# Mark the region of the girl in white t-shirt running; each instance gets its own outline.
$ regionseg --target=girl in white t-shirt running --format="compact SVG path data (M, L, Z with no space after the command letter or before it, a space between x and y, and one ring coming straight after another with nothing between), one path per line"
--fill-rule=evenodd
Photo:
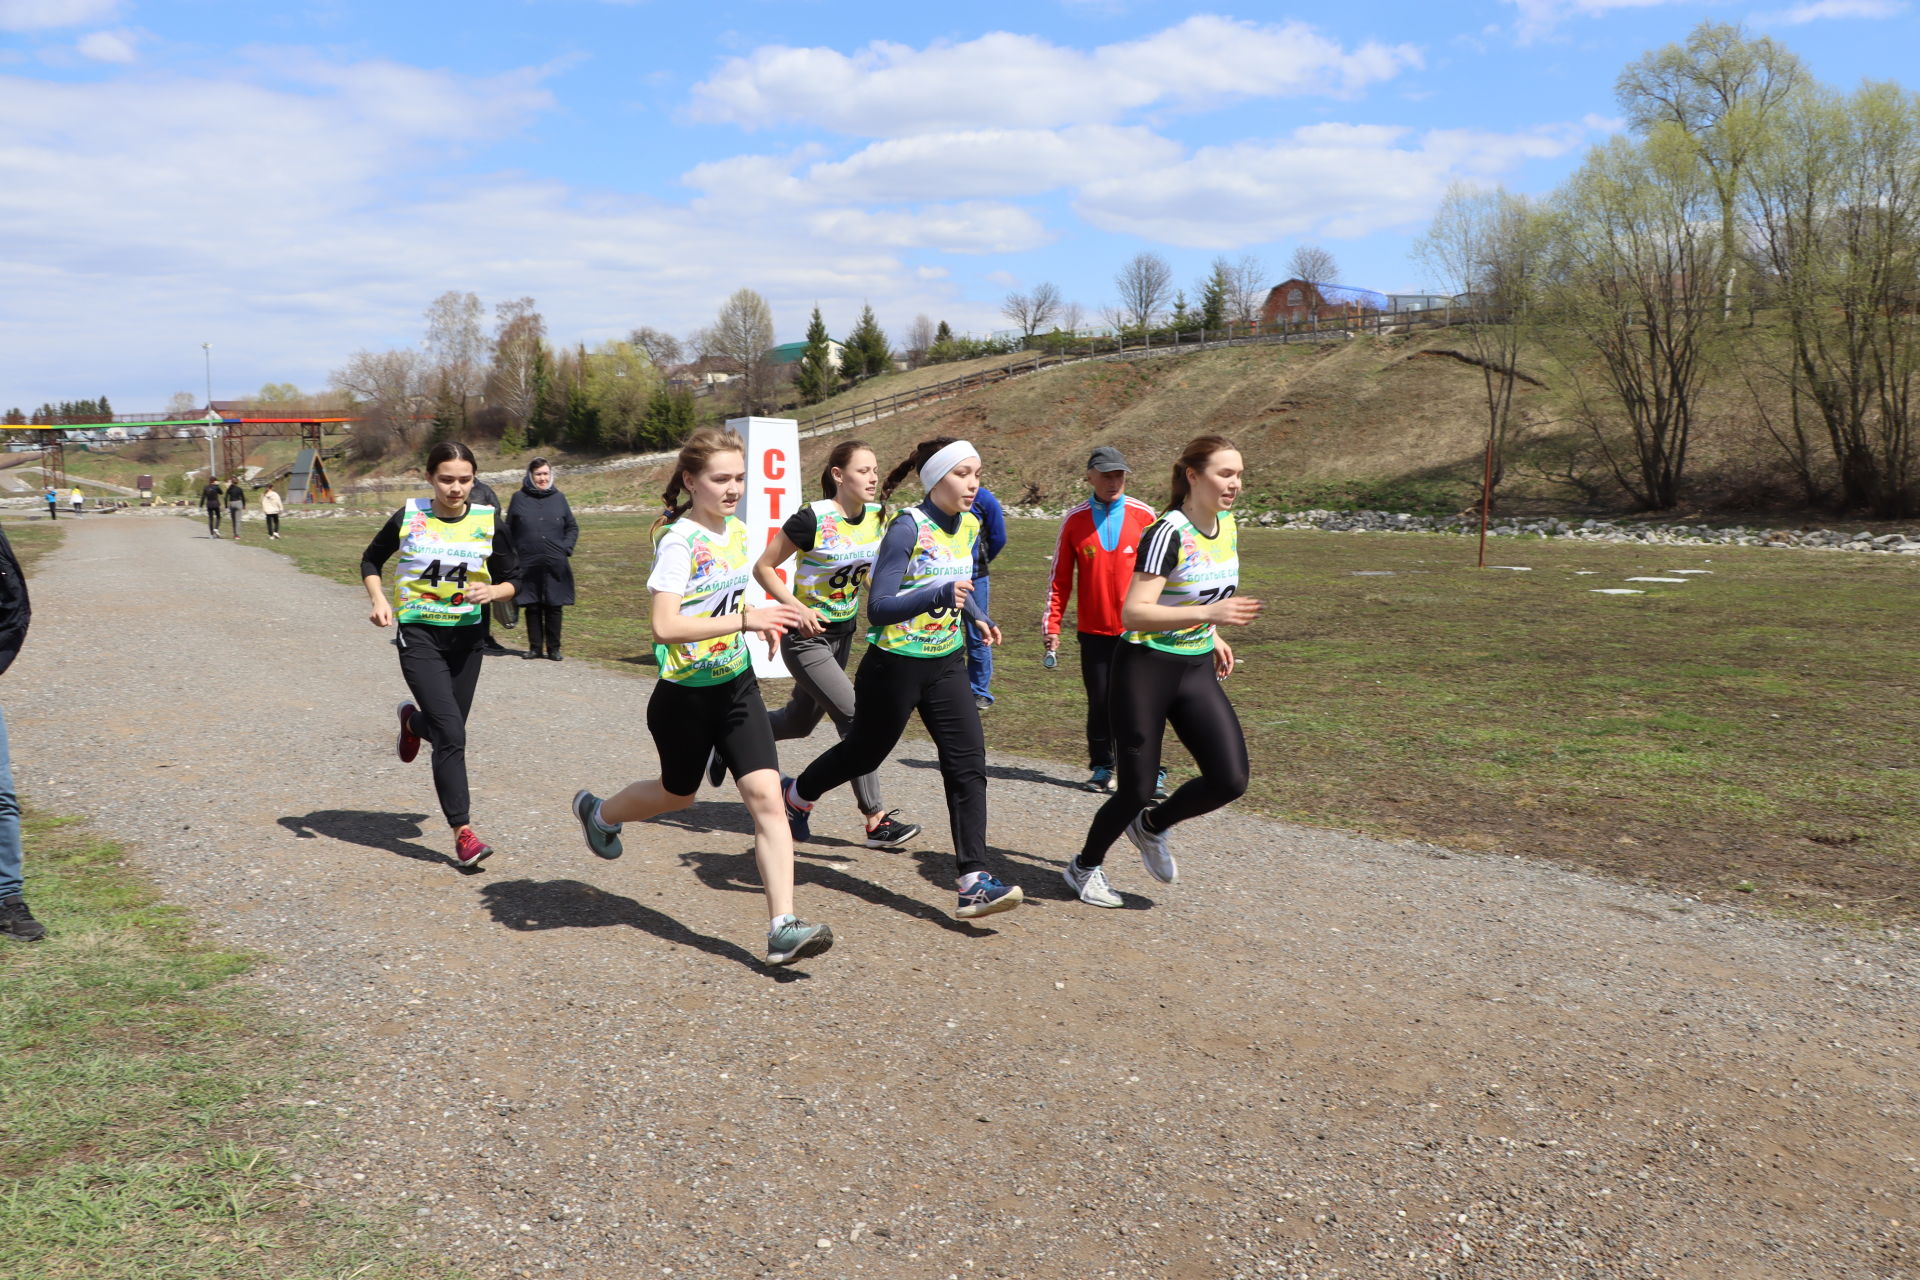
M590 851L605 859L621 857L620 827L692 806L710 755L730 769L753 821L755 854L769 909L767 963L778 967L825 952L834 942L830 927L801 920L794 914L794 845L784 816L775 742L746 646L747 634L759 634L772 646L802 622L799 610L785 604L745 607L751 560L747 528L734 514L743 493L746 471L744 444L733 431L703 427L685 442L664 495L666 510L655 526L656 554L650 578L651 623L660 675L649 701L647 723L659 753L661 776L633 784L604 800L582 789L572 805Z

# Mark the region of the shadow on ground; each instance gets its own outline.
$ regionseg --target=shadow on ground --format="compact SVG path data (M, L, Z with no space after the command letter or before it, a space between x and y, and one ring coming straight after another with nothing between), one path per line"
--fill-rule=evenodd
M840 866L809 859L804 853L795 860L796 889L815 887L834 894L842 894L928 922L967 937L985 937L995 931L956 919L932 904L913 899L842 870ZM719 890L760 894L762 887L751 848L738 854L692 852L680 854L681 863L691 868L701 881ZM949 894L953 892L950 873L944 887Z
M478 874L482 867L460 867L448 854L414 842L414 838L425 834L423 825L430 815L421 814L329 809L315 811L303 816L284 816L277 823L302 839L325 838L378 850L406 858L453 867L465 874Z
M513 931L530 932L564 928L630 927L676 945L686 946L724 960L731 960L757 972L767 972L780 981L797 981L810 975L789 968L769 969L760 957L733 942L694 931L675 918L626 897L577 880L540 881L522 879L489 883L480 889L481 904L495 922Z

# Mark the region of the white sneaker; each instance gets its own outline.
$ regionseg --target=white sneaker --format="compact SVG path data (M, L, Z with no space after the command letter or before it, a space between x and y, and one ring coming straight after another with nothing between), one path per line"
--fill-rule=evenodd
M1070 860L1062 871L1063 878L1077 893L1079 900L1090 905L1109 908L1119 908L1124 906L1124 899L1112 889L1101 867L1080 868L1075 860Z
M1173 884L1178 881L1178 870L1167 840L1167 833L1147 831L1141 822L1147 810L1143 810L1126 828L1125 835L1140 851L1143 864L1149 874L1163 883Z

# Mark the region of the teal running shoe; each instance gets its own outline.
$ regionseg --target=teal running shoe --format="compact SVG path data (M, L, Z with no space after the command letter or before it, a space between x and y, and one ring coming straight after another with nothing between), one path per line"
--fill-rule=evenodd
M604 859L613 860L622 856L623 847L617 830L608 832L595 820L594 815L600 799L587 790L580 790L573 799L573 812L580 824L586 844L595 855Z

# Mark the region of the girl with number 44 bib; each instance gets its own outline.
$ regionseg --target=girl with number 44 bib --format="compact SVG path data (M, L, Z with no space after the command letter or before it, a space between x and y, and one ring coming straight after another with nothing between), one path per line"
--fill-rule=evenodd
M493 852L470 826L470 801L465 756L467 722L482 665L483 613L489 604L514 598L517 563L496 509L467 502L477 474L474 454L463 442L446 441L432 447L425 466L433 497L410 500L379 530L362 555L361 572L371 603L370 622L381 628L395 626L402 674L413 697L399 705L396 751L402 763L414 761L423 741L431 744L433 781L443 813L455 836L454 863L471 868ZM382 579L385 563L398 552L396 605L386 600Z
M1139 851L1149 876L1169 885L1179 877L1167 834L1174 825L1222 807L1244 794L1249 780L1248 752L1240 724L1222 686L1235 669L1233 650L1216 628L1251 624L1261 609L1260 601L1238 596L1237 529L1231 509L1245 482L1242 456L1230 439L1207 435L1189 442L1173 468L1171 501L1165 513L1141 534L1134 575L1122 606L1123 641L1114 658L1109 706L1118 765L1117 789L1095 815L1081 851L1062 873L1082 902L1111 909L1125 905L1102 870L1107 850L1123 832ZM1170 724L1201 772L1150 809L1165 731Z
M590 851L605 859L622 856L621 826L692 806L710 755L731 771L754 824L754 850L769 910L767 964L780 967L824 952L834 944L831 928L794 915L794 847L782 810L776 745L746 645L749 633L762 636L770 646L802 623L801 612L787 603L745 608L751 562L748 529L734 514L744 492L746 471L744 442L731 430L707 427L695 432L683 445L664 496L666 508L655 527L655 563L648 582L658 675L646 717L662 765L660 778L638 782L603 800L583 789L575 795L572 807Z

